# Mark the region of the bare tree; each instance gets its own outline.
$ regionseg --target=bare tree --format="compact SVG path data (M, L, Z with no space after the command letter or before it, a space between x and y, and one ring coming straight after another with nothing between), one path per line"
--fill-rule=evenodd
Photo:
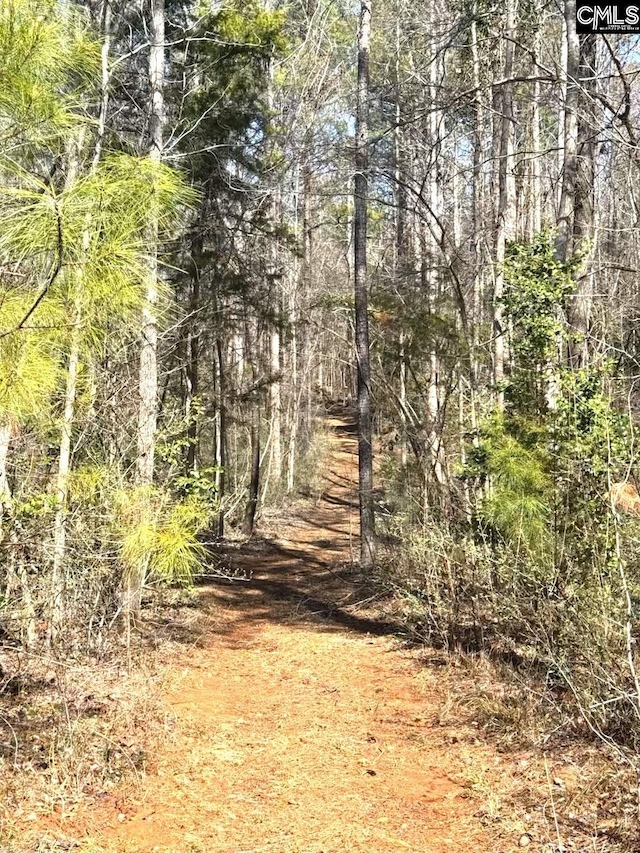
M364 567L371 567L375 559L375 527L373 489L373 466L371 400L371 378L369 344L367 259L367 234L369 150L368 126L369 112L369 69L371 14L371 0L361 0L358 36L358 62L355 143L354 232L355 329L355 340L357 363L357 385L360 519L361 535L361 562Z

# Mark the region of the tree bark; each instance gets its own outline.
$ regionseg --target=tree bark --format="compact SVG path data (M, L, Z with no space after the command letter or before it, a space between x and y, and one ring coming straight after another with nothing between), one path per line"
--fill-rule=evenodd
M564 76L566 83L566 93L564 109L563 155L562 170L562 183L557 224L557 234L555 246L556 257L561 261L566 261L572 256L573 246L572 236L577 168L577 143L578 127L577 108L578 104L579 40L576 31L576 0L565 0L566 67Z
M531 112L531 175L530 214L529 218L530 226L529 233L530 239L542 229L542 162L541 139L541 85L540 80L536 79L533 84ZM539 29L534 38L534 58L539 61L541 42L541 33ZM538 16L542 14L540 10L536 10Z
M10 506L11 500L11 492L8 479L7 467L10 445L13 434L13 426L10 420L7 419L0 427L0 541L2 537L2 531L1 526L5 508Z
M560 62L560 104L558 114L557 137L557 183L555 197L555 213L556 223L559 222L562 199L562 192L564 172L564 149L565 137L566 103L568 86L567 79L568 53L568 43L566 19L566 9L562 21L561 51Z
M297 405L299 413L297 424L297 437L298 451L303 457L307 452L311 436L311 402L310 385L312 365L312 349L309 329L308 318L302 316L301 307L308 306L312 285L313 254L312 207L313 176L311 159L312 139L308 137L306 141L302 170L303 209L302 236L302 245L303 253L300 270L300 285L298 297L297 322L298 364L298 380L299 388Z
M297 269L294 273L294 279L291 284L288 309L291 334L290 345L290 356L289 367L291 380L290 401L290 414L288 434L288 441L286 455L286 493L292 493L294 487L296 464L296 447L300 414L300 398L298 360L298 299L299 283L296 279Z
M69 475L71 470L71 446L80 359L80 332L81 312L78 292L73 314L74 325L70 347L65 390L64 405L55 493L57 504L54 526L53 561L52 565L50 618L48 634L48 641L53 642L63 622L64 610L64 563L66 552L66 525Z
M484 220L486 191L484 157L485 136L486 132L485 111L481 89L480 60L479 56L477 22L475 17L478 13L477 3L474 4L473 10L474 18L471 25L471 43L473 82L475 91L474 104L475 119L473 147L473 179L471 217L473 232L473 261L474 265L473 296L473 315L470 363L471 377L471 394L474 395L479 375L480 328L483 321L483 263L482 259L484 235L482 225Z
M401 11L399 6L396 11L394 82L395 114L394 140L395 206L395 236L393 274L396 293L401 295L405 290L405 277L407 273L406 210L407 199L404 182L405 178L402 126L402 107L400 87L400 60L401 56L400 35L400 17ZM399 440L401 465L405 469L407 462L407 419L406 414L407 384L406 334L403 328L399 336L399 380L400 423L401 427Z
M596 73L596 35L581 35L579 39L580 50L579 71L580 84L573 227L573 252L579 252L583 255L577 280L577 290L569 306L567 319L572 332L568 350L570 364L576 368L586 365L589 357L589 331L594 289L592 259L594 250L593 241L595 233L595 206L594 202L596 145L597 137L594 93Z
M57 505L54 521L51 587L51 596L47 634L48 645L54 641L62 625L64 614L64 563L66 555L66 527L68 507L69 476L71 472L71 452L81 352L81 329L83 320L82 301L84 269L81 263L75 271L75 280L73 284L73 297L69 306L72 323L67 370L55 492ZM102 11L103 43L101 51L101 96L96 135L90 171L95 172L98 167L102 152L109 100L109 57L111 42L111 15L109 3L105 0ZM84 128L72 148L67 177L67 186L72 185L77 176L85 133ZM82 241L83 253L89 252L91 217L87 216Z
M137 478L140 485L149 485L153 482L154 472L155 442L157 422L158 374L157 356L158 334L157 306L158 298L158 218L152 214L149 230L148 282L142 314L140 359L139 370L139 397ZM150 0L151 19L150 24L150 40L149 73L151 108L149 125L150 135L150 145L149 156L153 161L160 162L163 156L165 115L164 106L165 24L165 0Z
M504 287L504 266L506 244L515 238L516 197L514 168L515 164L514 141L515 120L513 98L513 83L507 82L502 85L500 100L500 116L497 219L496 232L493 320L494 350L493 378L496 397L499 408L504 405L505 341L504 316L502 302ZM514 41L516 18L516 0L508 0L506 14L506 38L503 76L508 81L513 76L515 46Z
M361 539L360 558L363 567L370 568L375 562L375 527L373 489L373 464L368 310L367 243L367 207L369 159L368 142L369 92L369 65L371 17L371 0L361 0L358 36L357 100L355 138L354 237L355 331L357 370L360 531Z
M250 478L248 499L245 511L243 526L243 532L248 536L252 535L258 506L261 470L261 446L260 391L250 390L246 397L251 408L249 419ZM259 340L259 326L257 317L251 314L250 310L245 310L244 325L244 355L250 374L252 389L254 389L258 380L258 367L260 355Z
M282 399L281 376L281 339L279 327L280 318L279 313L276 322L270 333L270 367L272 378L269 390L269 416L272 429L272 441L271 452L277 491L282 483L283 466L282 441Z
M429 143L431 151L428 176L429 213L431 220L428 232L420 242L420 249L422 254L421 265L427 280L427 302L430 314L435 316L437 311L441 285L439 258L444 237L442 212L444 207L442 184L439 173L442 144L443 114L437 107L439 78L441 73L441 62L436 34L439 30L435 2L431 4L430 18L431 40L429 70ZM426 396L427 440L431 466L431 473L439 484L443 485L445 480L443 463L442 428L440 420L439 374L440 368L438 355L434 340L431 344L428 356L429 364L429 377ZM424 234L425 224L421 222L419 227ZM425 250L428 245L428 251L425 257ZM428 493L425 487L425 500Z
M200 305L200 288L199 271L196 267L191 283L190 313L186 344L186 362L185 377L186 381L185 398L185 416L187 423L187 443L186 466L189 474L195 473L197 469L198 424L197 415L193 410L193 403L199 392L199 358L200 342L197 315Z
M257 509L260 483L260 444L259 411L256 406L253 415L250 430L251 470L249 488L249 495L244 518L243 531L246 536L251 536L253 532L255 524L255 518Z
M224 523L225 517L223 504L225 495L226 439L225 384L225 374L222 341L218 336L215 343L217 392L216 411L217 420L216 429L216 473L215 477L216 493L219 506L216 523L216 535L219 540L224 539Z

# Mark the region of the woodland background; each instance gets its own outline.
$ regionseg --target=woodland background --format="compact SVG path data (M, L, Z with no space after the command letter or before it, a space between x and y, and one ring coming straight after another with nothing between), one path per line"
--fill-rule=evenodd
M603 741L624 761L633 764L640 736L640 685L636 644L640 597L640 499L634 485L639 392L640 112L637 36L576 36L574 2L431 0L418 4L397 0L256 2L0 0L0 632L5 648L108 657L130 635L151 588L194 581L211 570L215 544L227 536L251 535L259 512L310 490L322 450L321 417L325 403L359 404L363 566L400 593L417 636L442 648L486 652L518 669L551 702L572 708L572 726Z

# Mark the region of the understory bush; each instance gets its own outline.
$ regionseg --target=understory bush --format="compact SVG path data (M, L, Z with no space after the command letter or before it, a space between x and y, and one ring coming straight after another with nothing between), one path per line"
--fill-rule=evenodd
M139 609L142 588L151 584L190 585L208 556L200 535L208 526L215 506L198 496L180 496L167 487L125 487L115 471L96 465L85 465L75 469L70 481L69 511L66 526L67 558L64 563L60 594L62 598L63 631L56 641L58 645L81 647L97 652L103 649L110 632L117 627L121 614ZM51 556L51 528L56 510L55 498L48 493L32 492L23 496L15 494L11 508L4 513L5 534L1 547L5 570L4 597L0 600L3 630L9 639L32 646L46 639L52 597Z
M573 270L555 260L549 236L541 235L532 245L512 247L505 265L505 311L511 327L512 370L504 387L504 406L496 406L467 438L466 465L449 487L466 496L466 512L447 517L423 512L420 524L412 509L425 487L390 459L386 463L387 500L398 510L386 522L395 545L390 577L406 596L408 617L426 640L451 648L484 650L521 668L561 699L584 728L610 742L637 748L640 744L640 683L635 672L640 663L635 641L640 629L640 520L622 516L611 504L611 484L625 481L634 464L632 422L617 398L618 381L613 363L592 352L589 365L568 365L566 353L572 340L562 317L573 288Z

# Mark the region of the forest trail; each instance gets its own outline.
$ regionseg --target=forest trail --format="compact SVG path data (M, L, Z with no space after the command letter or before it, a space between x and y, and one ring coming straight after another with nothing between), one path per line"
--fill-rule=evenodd
M336 567L349 560L357 526L357 461L355 437L348 421L330 417L331 443L322 498L285 521L274 540L257 540L242 550L234 565L252 572L249 581L211 583L202 592L211 605L212 629L200 648L189 648L170 674L166 704L175 719L174 736L137 787L85 815L85 830L102 848L143 853L147 851L253 853L375 853L402 849L422 853L474 850L478 853L503 849L482 822L483 804L472 784L491 763L493 754L485 745L449 739L439 722L446 697L434 671L424 667L360 604L363 594Z

